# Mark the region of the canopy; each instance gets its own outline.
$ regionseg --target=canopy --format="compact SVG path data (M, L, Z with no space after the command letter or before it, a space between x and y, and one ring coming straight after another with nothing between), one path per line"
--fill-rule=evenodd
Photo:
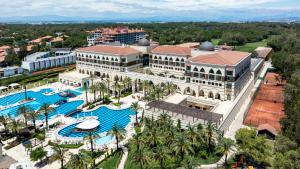
M86 130L90 130L95 128L99 126L100 124L101 123L97 120L93 119L88 119L90 120L86 120L82 122L77 125L76 126L77 129Z
M16 87L21 85L17 83L13 83L8 86L10 87Z
M0 86L0 90L4 90L8 88L5 86Z

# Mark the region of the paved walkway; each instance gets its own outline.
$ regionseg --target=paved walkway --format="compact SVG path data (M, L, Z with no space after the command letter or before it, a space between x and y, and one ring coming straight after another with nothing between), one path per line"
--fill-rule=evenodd
M122 147L123 153L121 160L118 166L118 169L124 169L125 168L125 164L127 160L128 156L128 151L127 147Z

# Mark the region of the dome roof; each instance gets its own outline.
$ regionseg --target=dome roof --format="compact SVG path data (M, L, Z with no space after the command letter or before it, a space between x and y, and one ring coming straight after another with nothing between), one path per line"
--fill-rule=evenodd
M213 51L214 51L215 47L211 42L207 41L203 42L200 46L200 50Z
M141 38L138 42L138 45L141 46L150 46L150 41L144 38L142 40Z

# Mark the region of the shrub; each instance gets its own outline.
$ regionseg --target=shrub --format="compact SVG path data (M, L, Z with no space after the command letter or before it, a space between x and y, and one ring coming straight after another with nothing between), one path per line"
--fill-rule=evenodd
M33 161L37 161L43 159L47 154L47 152L41 147L39 147L35 149L31 152L30 157L30 159Z

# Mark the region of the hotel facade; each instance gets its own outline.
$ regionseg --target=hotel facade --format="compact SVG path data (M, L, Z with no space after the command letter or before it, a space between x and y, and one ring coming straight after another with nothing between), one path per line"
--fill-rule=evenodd
M113 81L117 75L119 80L127 76L134 80L140 81L145 80L151 81L154 84L166 83L170 82L176 85L177 92L186 95L199 99L218 100L224 101L229 100L233 101L244 87L251 76L251 54L246 52L228 51L206 51L177 46L158 46L153 49L147 54L149 57L149 66L143 67L143 52L135 48L128 46L119 46L102 45L98 46L93 46L82 48L76 50L76 68L78 73L88 75L93 75L102 79L107 78ZM139 73L145 69L150 70L151 74Z

